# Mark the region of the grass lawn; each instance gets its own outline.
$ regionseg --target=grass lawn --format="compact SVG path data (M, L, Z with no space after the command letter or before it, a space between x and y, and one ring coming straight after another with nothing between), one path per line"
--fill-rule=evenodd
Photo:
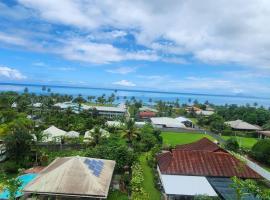
M140 162L141 166L142 166L144 178L143 187L148 194L149 194L150 198L150 200L159 200L161 199L161 195L159 191L155 188L154 177L152 170L147 163L146 156L146 154L144 154L139 157Z
M246 148L251 149L253 146L258 140L255 138L244 137L236 136L238 142L240 146ZM223 139L227 140L232 137L236 137L234 136L222 136Z
M204 137L206 137L210 139L211 140L215 140L212 137L206 134L192 133L187 133L169 132L162 132L161 137L162 135L163 141L163 143L167 145L171 145L174 146L178 145L191 143L201 139Z
M108 196L107 200L128 200L128 198L127 194L125 194L119 191L115 190L115 191L110 192Z

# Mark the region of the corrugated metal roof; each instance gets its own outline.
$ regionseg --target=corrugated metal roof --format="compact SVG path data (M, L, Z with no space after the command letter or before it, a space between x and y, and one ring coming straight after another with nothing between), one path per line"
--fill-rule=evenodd
M205 151L216 152L218 151L223 152L227 152L227 151L223 149L216 144L212 142L212 141L205 137L193 143L181 145L177 145L176 148L176 149L181 150L192 150Z
M229 153L221 152L197 151L189 151L173 149L172 152L169 152L158 155L157 159L158 161L158 165L162 174L189 175L199 176L220 177L231 177L236 176L242 178L262 178L258 174L251 169L244 163L237 159Z
M234 120L236 121L232 121L224 122L232 128L234 129L243 130L261 130L261 128L259 126L250 124L244 121L240 120Z
M151 122L155 125L163 125L167 127L174 128L186 128L184 124L183 124L177 120L173 118L165 117L153 117L152 119L151 117Z
M111 180L115 165L115 161L83 157L76 156L74 157L68 157L58 158L42 171L40 173L37 177L24 188L24 193L45 194L50 195L71 196L75 196L88 197L95 196L99 198L106 198L107 196ZM93 167L91 169L86 161L88 160L98 162L102 162L103 164L99 176L95 175Z

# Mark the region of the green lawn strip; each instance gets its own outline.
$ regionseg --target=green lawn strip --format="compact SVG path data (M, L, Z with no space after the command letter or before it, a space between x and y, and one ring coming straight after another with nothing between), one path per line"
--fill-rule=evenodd
M107 200L128 200L128 198L127 194L121 192L117 190L113 191L111 191L108 196Z
M241 147L242 147L246 148L251 149L253 146L258 140L255 138L244 137L236 136L237 140L240 146ZM233 137L234 138L235 136L222 136L223 139L228 140L228 139Z
M115 107L116 105L108 103L104 104L97 103L91 102L82 103L85 104L83 105L94 106L100 106L111 107Z
M146 153L142 155L141 155L139 159L141 165L143 170L144 178L143 187L148 194L149 194L150 198L150 200L159 200L161 198L161 194L160 193L155 187L153 171L152 170L147 163L146 157L147 155Z
M199 140L203 138L204 137L206 137L213 141L216 140L210 136L206 134L192 133L187 133L169 132L162 132L161 137L162 135L163 141L163 143L167 145L171 145L174 146L178 145L191 143Z

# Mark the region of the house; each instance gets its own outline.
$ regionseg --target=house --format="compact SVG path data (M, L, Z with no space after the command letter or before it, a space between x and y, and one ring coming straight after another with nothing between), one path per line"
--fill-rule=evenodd
M70 131L66 133L66 137L71 138L78 138L80 135L80 133L75 131Z
M214 111L201 110L199 111L194 112L198 115L209 116L214 114Z
M67 133L67 132L58 128L54 126L50 126L49 128L43 131L43 142L50 142L52 141L61 142L61 137L65 137Z
M114 127L119 128L124 126L124 123L123 123L119 121L107 121L106 124L108 127Z
M105 199L107 198L114 169L116 163L112 160L108 160L93 158L75 156L71 157L63 157L55 159L51 164L41 171L38 175L34 180L27 184L23 190L24 194L28 196L34 195L40 197L40 199L45 198L49 199L53 198L60 199L77 199L81 198L94 199Z
M270 138L270 131L269 130L265 130L263 131L258 131L259 137L259 138L263 139L261 138Z
M181 123L185 125L186 127L190 127L193 128L194 126L193 122L189 119L182 116L175 118L177 120Z
M226 124L231 127L231 128L235 130L248 131L260 131L261 129L262 128L256 125L253 125L246 122L238 119L239 120L232 121L228 121L224 123Z
M182 123L177 120L177 119L166 117L152 117L154 118L150 118L152 125L157 128L186 128L186 126Z
M171 151L159 154L156 159L158 163L157 167L164 194L168 200L174 200L182 198L187 199L192 199L195 195L219 196L226 200L232 199L236 199L235 191L229 186L233 183L230 178L234 176L244 179L259 179L262 177L241 161L236 158L228 152L206 138L203 139L193 143L184 145L180 145Z
M142 119L148 119L154 117L156 117L157 112L156 114L156 112L148 111L140 111L139 113L139 117Z
M185 110L187 110L185 111L189 113L194 112L200 111L203 110L195 106L187 106Z
M143 107L139 108L139 111L142 112L149 112L158 113L158 110L156 109L145 106L141 106Z
M84 138L84 142L88 142L92 140L93 138L92 136L95 130L95 128L94 128L90 130L85 132ZM110 135L111 134L107 131L101 128L99 128L99 130L101 133L101 137L109 137Z

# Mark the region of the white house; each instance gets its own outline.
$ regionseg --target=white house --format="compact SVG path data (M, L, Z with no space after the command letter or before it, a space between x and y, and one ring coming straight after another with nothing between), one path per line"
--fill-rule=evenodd
M87 142L92 140L93 139L92 134L94 133L95 129L96 128L94 128L90 130L85 132L84 138L84 142ZM101 137L109 137L110 135L111 134L107 131L101 128L100 129L101 133Z
M67 134L67 132L58 128L54 126L50 126L49 128L43 131L43 142L47 142L54 141L59 142L61 141L61 137L65 137Z
M154 118L150 118L152 125L157 128L186 128L186 126L182 123L177 120L177 119L166 117L152 117Z

